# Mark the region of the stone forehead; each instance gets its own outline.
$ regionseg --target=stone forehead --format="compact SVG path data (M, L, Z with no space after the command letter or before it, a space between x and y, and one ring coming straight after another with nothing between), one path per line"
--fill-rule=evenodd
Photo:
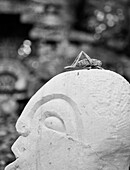
M42 92L43 96L52 93L61 93L73 97L71 98L76 97L76 94L80 95L79 96L84 94L85 96L85 93L81 93L86 91L89 93L90 91L94 91L94 93L95 88L101 92L97 91L100 93L103 91L104 91L108 90L103 88L106 87L111 90L115 87L116 88L120 88L123 84L124 88L120 92L122 93L123 90L123 92L130 87L129 83L120 75L114 72L107 70L100 70L94 69L96 70L79 70L67 72L60 74L51 79L39 92Z
M81 105L88 106L91 104L96 105L95 108L96 110L97 105L102 105L105 101L106 105L106 106L114 103L118 106L128 102L129 104L130 92L130 86L128 82L120 75L114 72L107 70L98 70L96 69L92 70L78 70L62 73L56 76L46 83L31 99L25 108L25 109L28 114L29 109L34 106L36 102L43 100L44 96L46 99L43 103L54 98L55 99L60 98L66 100L63 96L66 96L72 100L80 107ZM48 97L46 96L52 96L50 97L46 98ZM114 102L112 101L116 101L116 103Z

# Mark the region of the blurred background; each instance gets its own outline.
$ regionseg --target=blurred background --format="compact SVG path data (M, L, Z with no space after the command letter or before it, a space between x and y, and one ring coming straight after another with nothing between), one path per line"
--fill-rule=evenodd
M24 107L33 94L52 77L64 71L64 67L71 64L80 51L83 50L92 58L100 59L103 63L103 68L115 71L125 77L130 82L130 2L127 0L0 0L0 170L3 170L5 166L12 162L15 158L10 148L18 136L18 135L15 129L15 124Z

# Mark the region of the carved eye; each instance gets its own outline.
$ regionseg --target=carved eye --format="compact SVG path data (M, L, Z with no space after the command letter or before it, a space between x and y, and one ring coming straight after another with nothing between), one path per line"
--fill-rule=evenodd
M65 127L64 123L60 118L53 116L49 117L47 117L44 122L45 126L51 129L62 132L65 132Z

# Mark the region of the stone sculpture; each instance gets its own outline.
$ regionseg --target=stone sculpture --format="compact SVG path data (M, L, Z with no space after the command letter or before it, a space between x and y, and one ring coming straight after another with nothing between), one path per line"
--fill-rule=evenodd
M129 166L130 150L130 85L123 77L116 73L108 70L100 69L85 69L81 70L74 70L62 73L54 77L33 96L23 111L17 122L16 127L17 131L21 134L12 147L12 149L17 159L5 168L5 170L128 170Z

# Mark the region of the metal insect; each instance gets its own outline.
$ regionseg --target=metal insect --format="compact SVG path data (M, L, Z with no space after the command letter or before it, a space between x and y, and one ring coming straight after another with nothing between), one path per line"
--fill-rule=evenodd
M102 62L101 61L96 59L92 59L83 51L80 52L80 53L76 58L72 64L73 65L67 66L65 68L66 70L70 69L68 70L84 69L89 69L87 70L95 68L96 69L102 69L101 65L102 67ZM83 54L85 57L85 58L80 60L80 59L82 56Z

